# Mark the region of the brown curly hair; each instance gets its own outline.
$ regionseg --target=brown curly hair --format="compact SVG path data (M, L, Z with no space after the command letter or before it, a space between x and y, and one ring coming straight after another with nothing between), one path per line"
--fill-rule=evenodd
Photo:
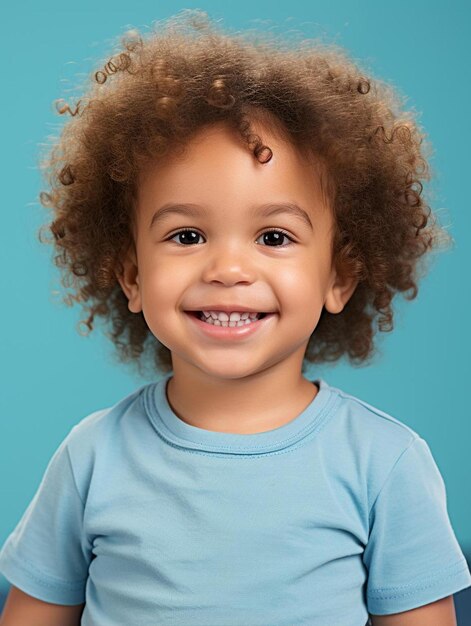
M336 264L358 278L358 286L340 314L332 314L324 309L307 347L303 364L337 360L346 353L353 364L363 364L375 352L373 324L378 313L377 329L389 332L393 326L392 300L396 292L410 292L406 299L413 300L418 293L419 261L427 251L451 240L422 198L423 181L432 177L424 149L431 149L412 112L404 109L401 96L389 84L367 75L339 46L310 39L290 44L288 38L260 32L224 33L201 10L185 10L163 22L157 22L147 38L135 30L123 34L115 52L94 75L86 93L72 108L62 100L56 101L58 113L72 115L40 166L46 173L49 188L40 193L40 203L54 211L52 222L40 228L39 241L53 244L58 253L53 260L62 271L62 285L73 290L62 299L69 306L80 301L88 317L78 322L91 332L96 315L110 323L117 361L134 364L142 375L146 355L152 356L152 371L167 372L172 370L171 352L152 335L142 313L129 312L127 299L116 277L123 273L122 258L133 241L134 212L138 177L151 160L182 150L194 134L205 125L224 121L238 131L256 158L263 163L271 158L271 150L250 127L258 112L276 119L286 136L306 157L313 155L322 166L323 181L335 219L332 253ZM45 228L52 233L53 239L42 239Z

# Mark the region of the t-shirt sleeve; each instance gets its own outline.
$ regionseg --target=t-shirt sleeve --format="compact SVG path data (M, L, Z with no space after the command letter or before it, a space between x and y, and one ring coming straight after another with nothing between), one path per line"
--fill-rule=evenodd
M49 462L37 491L17 525L4 544L0 553L0 571L9 582L31 596L47 602L68 605L85 603L85 589L91 555L91 550L83 531L83 519L84 507L75 483L66 438L56 451Z
M380 615L401 612L425 605L455 593L471 585L471 577L467 563L456 538L447 511L445 484L426 442L418 436L401 455L390 472L371 509L369 538L362 557L368 572L366 600L369 613Z

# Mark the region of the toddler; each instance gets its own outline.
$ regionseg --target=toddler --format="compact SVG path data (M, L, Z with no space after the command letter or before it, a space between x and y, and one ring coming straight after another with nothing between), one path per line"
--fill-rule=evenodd
M68 304L82 303L89 331L97 317L109 322L118 362L134 364L141 374L149 366L154 379L113 405L85 416L72 429L51 458L37 492L0 552L0 571L12 584L1 626L276 626L455 625L453 594L471 585L471 576L448 517L444 482L426 441L403 422L320 378L307 379L306 366L348 357L353 364L367 363L374 352L375 330L392 330L392 298L400 292L415 298L422 260L447 237L422 197L422 182L430 177L423 133L392 87L362 72L341 48L310 40L289 47L283 37L222 33L202 11L182 11L145 37L134 31L125 34L120 47L94 75L92 84L76 104L57 103L59 112L72 115L45 161L49 190L41 193L41 202L55 212L49 225Z

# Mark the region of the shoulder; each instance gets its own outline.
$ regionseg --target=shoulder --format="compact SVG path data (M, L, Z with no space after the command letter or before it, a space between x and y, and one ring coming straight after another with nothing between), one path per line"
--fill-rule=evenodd
M72 428L67 437L67 442L69 446L73 446L78 443L83 444L88 441L95 442L97 437L103 436L119 426L120 422L127 419L131 413L135 413L141 411L141 401L142 395L149 384L140 387L108 407L96 410L79 420L76 425Z
M75 479L83 500L86 499L89 486L93 476L116 458L122 448L121 441L132 431L134 436L142 431L143 425L147 420L141 396L152 383L142 386L110 406L94 411L83 418L72 428L61 444L61 448L65 449L69 457Z
M385 411L371 404L360 398L337 387L325 383L331 393L337 397L337 415L343 427L353 429L354 434L360 434L363 442L374 442L376 446L383 441L387 443L389 448L394 447L401 449L411 444L415 439L420 438L419 434L406 423L409 416L405 415L400 418Z
M393 468L408 450L427 445L420 435L407 424L408 415L399 417L383 410L350 393L326 383L326 387L332 393L336 400L333 413L327 427L329 440L341 454L344 463L348 463L349 473L354 473L361 484L367 485L369 502L373 501Z

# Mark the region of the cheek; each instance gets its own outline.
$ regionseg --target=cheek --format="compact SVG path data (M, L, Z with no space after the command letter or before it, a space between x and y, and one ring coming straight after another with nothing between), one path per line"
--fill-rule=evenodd
M282 312L286 315L285 319L293 323L292 329L293 337L301 335L306 338L310 336L318 324L324 304L322 278L312 267L307 264L304 268L290 271L288 267L277 275L276 282L273 287L276 291Z
M183 279L182 272L173 264L169 261L154 258L149 260L144 266L143 271L143 285L142 290L145 299L155 301L160 299L163 303L175 296L178 291L179 285Z
M166 273L160 271L146 274L141 282L141 296L143 313L149 327L153 330L161 326L165 326L165 320L170 319L169 314L174 312L180 300L178 289L175 281L170 279Z
M309 305L313 306L317 301L321 301L322 297L322 290L321 277L315 274L317 273L311 268L307 262L302 266L291 267L287 266L276 272L276 276L273 287L284 307L295 310Z
M142 305L142 312L148 328L157 340L169 349L172 349L175 335L175 326L177 318L175 312L181 299L179 293L175 280L170 279L167 273L161 270L150 272L145 274L141 291Z

